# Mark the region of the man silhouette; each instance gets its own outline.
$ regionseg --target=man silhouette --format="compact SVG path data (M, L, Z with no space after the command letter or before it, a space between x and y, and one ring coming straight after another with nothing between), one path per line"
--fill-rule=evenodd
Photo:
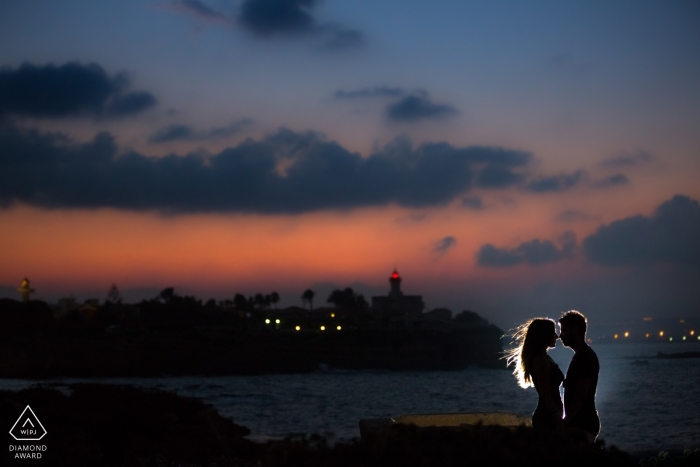
M583 314L573 310L564 313L559 321L561 327L560 338L564 346L571 348L575 353L569 365L564 383L564 406L565 412L564 423L571 435L580 436L593 443L600 431L600 422L595 405L595 395L597 386L599 370L599 362L596 354L586 342L587 321Z

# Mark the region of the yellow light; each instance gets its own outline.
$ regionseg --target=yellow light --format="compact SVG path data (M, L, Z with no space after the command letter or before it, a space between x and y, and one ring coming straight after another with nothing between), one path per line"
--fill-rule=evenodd
M296 326L295 328L297 332L298 331L301 329L300 326Z
M697 338L697 340L700 340L700 334Z
M673 339L673 337L669 337L669 341L672 341Z
M337 330L341 330L341 326L337 326Z
M625 338L629 337L629 332L625 332L624 335Z
M276 319L276 324L280 324L280 319Z
M649 338L649 333L646 333L645 336L645 338Z
M694 334L694 330L691 330L690 333L691 336L695 335Z
M614 339L618 339L618 334L614 334Z
M686 340L686 336L683 336L682 339L683 340L685 341Z
M664 333L663 331L660 331L659 334L660 337L663 337Z
M270 324L270 320L268 319L266 319L265 322L266 324Z
M325 326L321 326L320 329L322 331L326 330L325 329Z
M333 318L335 317L335 313L331 313L330 317L331 315L331 318Z

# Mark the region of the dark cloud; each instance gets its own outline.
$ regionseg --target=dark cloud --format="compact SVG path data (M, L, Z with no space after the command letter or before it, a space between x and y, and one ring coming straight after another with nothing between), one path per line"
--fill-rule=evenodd
M585 179L586 175L584 171L580 170L570 174L559 174L561 175L543 177L536 180L532 181L527 184L527 189L531 191L539 193L555 191L559 192L573 187L581 182Z
M510 171L525 170L532 159L529 153L498 148L478 147L454 147L446 143L430 143L414 147L405 140L397 140L368 157L363 157L313 133L298 133L282 130L259 141L249 140L211 156L196 154L155 158L132 152L120 155L112 135L102 133L89 143L78 144L59 134L49 134L6 126L0 129L0 203L5 206L18 202L44 207L100 208L105 207L133 210L155 210L168 213L213 212L297 213L326 209L347 209L393 203L408 207L443 205L461 196L471 188L481 172L494 165Z
M386 111L386 116L388 120L395 122L415 122L428 119L443 119L452 116L457 113L457 109L453 106L433 103L428 94L423 92L404 97L398 101L387 106Z
M218 23L231 24L231 18L224 14L216 11L207 5L197 0L176 0L165 4L157 5L156 7L161 9L168 10L189 15L210 23Z
M435 243L433 247L433 252L440 255L445 254L449 250L456 246L457 240L452 236L447 236L439 240Z
M569 256L573 253L576 243L576 238L574 232L566 232L560 236L559 241L562 249L558 249L552 241L536 239L528 242L522 243L514 249L498 248L490 244L484 245L477 254L477 265L485 267L511 267L521 264L538 265L559 260Z
M269 37L279 35L312 35L318 37L322 42L323 47L332 51L353 48L364 44L364 35L358 30L348 28L339 23L318 24L311 12L318 2L314 0L245 0L241 6L238 22L246 29L259 37Z
M625 153L605 159L598 164L602 167L620 169L635 167L654 161L655 159L651 154L644 152L639 152L637 153Z
M212 128L204 131L197 131L187 125L175 124L159 130L150 136L149 142L154 143L160 143L176 141L198 141L231 136L239 132L253 122L249 119L243 119L228 126Z
M495 163L489 163L478 175L476 181L477 186L484 188L504 188L519 184L525 179L524 175L513 171L506 165Z
M483 203L480 197L476 196L468 196L462 199L461 204L463 207L475 210L483 210Z
M629 179L623 174L615 174L600 180L594 182L593 186L600 188L606 188L623 185L629 183Z
M351 91L347 91L340 89L333 94L336 99L372 98L377 97L400 97L406 94L406 92L403 88L386 86L377 86L372 88L364 88Z
M316 0L245 0L242 5L239 20L242 25L254 33L261 36L267 36L280 33L292 33L311 32L317 29L316 22L310 11L316 4Z
M10 116L44 118L56 118L73 116L118 117L136 114L156 104L156 99L152 94L145 92L126 92L130 82L123 73L110 77L101 66L94 64L83 65L78 63L69 63L59 66L52 65L38 66L26 63L17 69L5 68L0 69L0 116Z
M605 265L645 265L661 262L682 265L700 266L700 206L697 201L683 195L677 195L660 205L651 217L640 215L615 221L608 225L603 226L583 241L584 252L589 261Z

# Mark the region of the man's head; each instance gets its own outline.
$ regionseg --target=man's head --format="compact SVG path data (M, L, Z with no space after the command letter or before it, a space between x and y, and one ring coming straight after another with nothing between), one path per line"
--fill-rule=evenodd
M587 321L584 315L577 311L573 310L563 313L559 321L561 327L560 338L564 346L574 348L585 342L585 339L587 327Z

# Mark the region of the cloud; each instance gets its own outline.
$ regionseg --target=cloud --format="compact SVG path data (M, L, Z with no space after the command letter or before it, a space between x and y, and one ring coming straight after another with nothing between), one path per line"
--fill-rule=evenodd
M624 153L602 160L599 165L602 167L607 168L619 169L635 167L646 164L655 160L654 156L645 152L639 152L635 153Z
M434 104L426 92L422 92L407 96L394 103L388 105L386 109L386 118L391 121L396 122L415 122L428 119L443 119L452 116L458 112L456 108L450 105L438 104Z
M503 248L498 248L490 244L483 245L477 255L477 265L484 267L511 267L521 264L538 265L557 261L569 256L572 254L576 245L576 238L573 232L568 231L560 236L559 241L562 247L559 250L552 241L536 239L521 244L515 248L511 249Z
M682 265L700 266L700 206L697 201L686 196L678 195L660 205L650 217L639 215L615 221L598 229L595 233L583 240L584 253L589 261L604 265L646 265L661 262Z
M242 25L257 35L266 36L282 33L296 33L311 32L316 29L316 23L310 11L316 4L315 0L246 0L242 3L239 21Z
M351 91L347 91L340 89L334 93L334 98L339 99L345 99L387 97L400 97L406 94L406 92L403 88L397 87L381 86L377 86L372 88L363 88Z
M629 179L623 174L618 173L605 178L594 182L593 186L600 188L607 188L622 185L629 184Z
M480 197L476 196L468 196L462 199L461 204L463 207L475 210L483 210L483 203Z
M0 128L0 202L5 207L17 202L48 208L111 208L131 210L154 210L166 213L213 212L298 213L329 209L345 209L392 204L410 207L444 205L462 196L471 189L482 171L494 166L515 172L526 168L532 159L530 153L499 148L479 147L455 147L445 143L428 143L415 147L406 140L396 140L368 157L362 157L315 133L297 133L283 129L260 140L248 140L213 155L189 154L182 156L150 157L134 152L121 154L111 135L103 132L87 143L77 143L62 135L4 126Z
M174 124L159 130L152 134L149 138L149 142L154 143L162 143L176 141L199 141L232 136L251 124L253 120L247 119L242 119L230 125L222 127L216 127L203 131L197 131L188 125L178 124Z
M59 66L52 65L38 66L27 63L16 69L6 68L0 69L0 116L10 116L44 118L56 118L78 116L109 117L120 117L137 114L155 105L157 101L153 95L147 92L126 92L129 85L129 79L122 74L110 77L101 66L94 64L83 65L78 63L69 63Z
M559 175L543 177L528 183L527 188L528 190L539 193L555 191L557 192L566 190L575 186L585 179L586 173L581 170L576 171L576 172L569 174L564 173Z
M238 19L239 24L258 37L265 38L282 35L305 35L314 36L321 39L323 48L333 51L354 48L364 44L364 37L361 31L348 28L336 22L319 25L312 13L313 8L318 4L317 0L245 0L241 6L240 13Z
M156 5L156 8L167 10L195 17L206 22L213 23L220 23L228 25L232 24L232 21L230 17L220 12L216 11L204 3L197 0L177 0L167 3Z
M437 254L442 255L446 253L451 249L455 247L458 241L452 236L447 236L434 243L433 248L433 252Z

